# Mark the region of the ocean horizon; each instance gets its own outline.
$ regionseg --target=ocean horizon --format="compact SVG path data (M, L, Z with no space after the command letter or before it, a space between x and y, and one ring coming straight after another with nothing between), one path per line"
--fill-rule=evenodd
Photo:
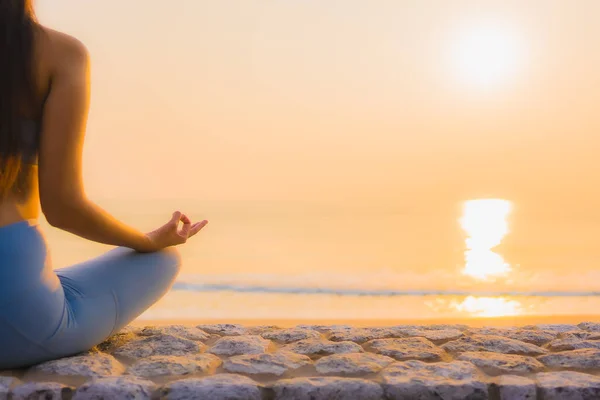
M274 319L292 316L301 319L333 319L337 318L386 319L465 318L540 315L600 315L600 273L597 269L600 257L596 250L593 232L600 234L600 217L572 218L532 215L507 199L480 199L458 203L453 207L426 212L327 206L299 206L283 202L203 204L195 207L191 201L184 210L196 219L207 218L210 224L197 237L181 248L183 268L169 293L139 318L144 319L186 319L217 318ZM79 262L100 254L110 247L89 242L53 229L41 222L49 244L55 268ZM124 221L140 229L150 230L168 216L170 202L161 200L137 203L114 200L99 202Z

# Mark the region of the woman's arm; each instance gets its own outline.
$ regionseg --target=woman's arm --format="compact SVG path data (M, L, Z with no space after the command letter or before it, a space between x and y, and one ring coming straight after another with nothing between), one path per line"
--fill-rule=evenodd
M47 220L51 225L90 240L111 245L123 246L142 251L153 251L157 249L150 237L120 222L88 199L85 194L82 179L82 152L90 100L90 64L87 49L77 40L69 36L52 31L47 35L52 51L50 90L43 111L39 163L39 182L41 206Z

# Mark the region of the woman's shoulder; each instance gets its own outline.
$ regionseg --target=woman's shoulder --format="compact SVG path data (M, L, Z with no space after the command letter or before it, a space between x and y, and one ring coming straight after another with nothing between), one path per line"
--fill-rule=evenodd
M40 29L39 42L42 48L43 54L53 60L55 65L68 65L76 61L80 61L87 62L90 53L84 43L75 37L65 33L40 25Z

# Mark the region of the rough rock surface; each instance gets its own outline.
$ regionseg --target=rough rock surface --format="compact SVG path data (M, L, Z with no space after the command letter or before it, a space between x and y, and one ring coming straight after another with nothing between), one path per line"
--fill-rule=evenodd
M572 331L562 332L558 334L557 338L562 339L575 338L587 340L600 340L600 332L596 331L590 331L581 330L577 331Z
M103 353L90 353L83 355L63 358L42 363L34 367L32 371L64 376L100 377L119 376L125 371L125 367L111 355Z
M425 325L417 326L418 329L435 330L443 330L454 329L462 331L466 331L470 328L469 327L468 325L460 324L434 324L430 325Z
M568 337L570 338L559 339L555 340L548 344L548 349L556 352L580 349L591 348L600 349L600 341L587 340L574 337Z
M255 326L246 328L246 334L253 335L261 335L266 332L276 330L280 330L285 328L282 328L282 327L274 325L257 325L259 326Z
M553 369L557 369L590 370L600 370L600 350L596 349L580 349L578 350L567 351L550 354L544 356L538 357L538 360L547 366Z
M72 387L67 386L60 383L52 382L29 382L15 387L11 392L12 400L31 400L35 399L52 400L60 400L64 398L70 398L70 397L74 391Z
M180 399L358 399L503 399L507 400L536 399L600 399L600 324L588 322L577 325L542 325L508 328L470 328L460 325L417 326L413 325L367 328L344 326L309 325L284 328L269 325L253 327L224 324L213 325L125 328L88 352L47 362L22 370L0 371L0 400L33 399Z
M366 380L355 378L323 377L310 377L304 378L283 379L277 382L273 387L276 400L322 400L339 399L368 400L378 400L382 398L383 394L383 390L379 384Z
M109 399L123 399L150 400L155 388L155 384L151 381L130 376L128 377L118 377L98 378L84 384L77 389L72 400L86 400Z
M4 400L8 399L8 396L11 388L19 383L19 381L17 378L10 376L0 376L0 400Z
M260 334L263 338L275 341L281 343L289 343L301 340L312 338L320 338L321 334L316 330L296 328L286 329L270 330Z
M168 326L147 326L142 329L139 333L140 336L151 336L160 334L164 334L178 336L186 339L198 341L205 341L209 339L211 335L196 327L180 325L172 325Z
M219 355L229 356L247 354L258 354L266 352L271 345L270 341L265 339L258 335L248 335L244 336L235 336L223 337L216 341L212 347L208 351L208 352Z
M322 333L329 333L335 331L355 329L357 329L349 325L310 325L303 324L295 326L298 328L315 330Z
M577 325L567 324L540 324L538 325L529 325L522 328L525 329L535 329L545 331L561 333L562 332L572 331L576 331L580 329Z
M566 400L571 399L592 400L600 398L600 378L592 375L569 371L561 372L540 373L536 375L539 390L543 400Z
M536 399L537 393L536 385L534 381L526 377L511 375L505 375L499 377L492 385L492 391L497 391L497 397L501 400L532 400Z
M255 375L256 374L270 374L280 376L286 373L308 365L312 363L311 359L304 355L284 351L274 353L250 354L234 356L226 360L223 365L224 370L233 373L239 373Z
M579 324L578 323L578 328L580 328L580 329L592 332L600 332L600 323L588 322L584 322Z
M133 330L128 327L123 329L115 334L106 339L101 343L96 346L94 349L103 352L110 352L115 349L133 340L137 337L137 330Z
M375 327L377 328L362 328L340 329L331 331L328 340L339 342L342 341L349 341L357 343L362 343L370 340L384 338L401 337L405 336L399 329L381 328Z
M335 342L324 339L306 339L289 344L283 347L284 350L306 355L313 356L326 355L344 353L355 353L364 351L361 346L353 342L347 341L339 342Z
M430 364L419 361L407 361L392 364L382 371L383 385L386 395L393 399L454 399L458 400L467 399L488 399L488 389L484 379L474 365L463 361L446 362Z
M490 335L474 335L463 337L455 341L448 342L440 347L451 353L455 353L479 351L486 351L507 354L517 354L534 356L547 353L547 350L535 345L508 338Z
M443 343L461 338L465 335L461 330L455 329L440 329L436 330L432 329L406 329L401 332L407 337L422 337L432 342L437 345L443 344Z
M134 359L143 358L158 355L165 355L178 356L198 354L206 346L196 341L169 334L157 334L130 342L116 349L113 353L114 355Z
M189 378L177 381L164 386L160 391L161 398L171 400L186 400L199 399L222 400L244 399L245 400L261 400L262 396L257 382L245 376L230 374L221 374L202 378Z
M202 325L198 325L195 327L202 330L205 332L212 334L217 334L223 336L235 336L244 335L248 333L247 328L241 325L237 324L206 324Z
M524 342L540 346L544 345L555 339L559 333L555 332L551 332L529 329L501 328L481 328L479 329L473 329L469 331L473 334L484 335L499 336Z
M204 374L214 372L215 369L220 366L222 362L220 358L211 354L200 354L189 357L179 356L152 356L138 360L127 369L127 373L133 375L140 377L172 376L194 374L200 373Z
M393 358L381 355L369 353L350 353L346 354L336 354L323 357L316 362L315 365L317 372L324 375L358 375L375 374L388 365L396 361Z
M393 339L376 339L366 343L365 347L379 354L391 357L397 360L412 360L435 361L440 361L446 356L446 352L436 346L431 342L424 338L418 337L413 338Z
M545 366L533 357L516 355L494 353L490 352L467 352L462 354L456 359L464 361L468 361L478 367L483 371L490 375L513 374L527 374L542 371Z

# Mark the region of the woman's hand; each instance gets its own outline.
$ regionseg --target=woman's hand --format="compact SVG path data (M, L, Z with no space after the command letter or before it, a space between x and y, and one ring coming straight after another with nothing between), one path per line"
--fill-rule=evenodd
M209 222L206 220L192 224L189 218L185 215L178 211L173 213L171 220L159 228L147 234L146 235L149 240L149 248L142 251L157 251L167 247L183 244L201 230ZM180 221L184 224L180 230L179 226Z

